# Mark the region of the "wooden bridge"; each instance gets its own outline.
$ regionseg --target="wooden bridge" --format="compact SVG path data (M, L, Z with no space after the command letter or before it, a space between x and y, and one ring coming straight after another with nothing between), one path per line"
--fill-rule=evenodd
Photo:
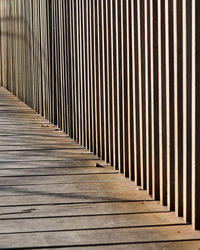
M62 249L66 247L66 249L154 249L200 249L200 232L196 232L181 219L177 217L165 207L161 206L158 201L154 201L145 191L141 190L124 178L98 158L71 139L65 134L20 101L5 89L0 88L0 221L0 249ZM99 163L99 168L95 165Z
M0 249L138 249L200 250L200 166L200 48L199 44L200 32L200 0L7 0L0 0Z

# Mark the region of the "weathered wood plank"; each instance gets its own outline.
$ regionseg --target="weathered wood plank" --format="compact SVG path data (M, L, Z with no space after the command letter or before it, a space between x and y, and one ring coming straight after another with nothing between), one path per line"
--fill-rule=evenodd
M34 218L14 219L10 220L6 219L1 220L0 234L13 233L25 233L42 232L63 231L67 231L82 230L101 229L108 230L106 229L127 228L134 228L157 226L168 226L176 224L177 225L183 225L185 224L181 219L177 220L173 212L169 213L159 213L150 214L132 214L110 215L89 215L75 216L55 218ZM176 223L173 222L176 221Z
M102 193L105 192L111 193L113 192L117 192L121 191L126 193L129 186L124 184L123 185L118 182L113 183L115 182L109 183L110 182L100 183L91 182L87 183L81 183L61 184L57 183L57 184L36 185L6 186L1 186L0 191L0 197L3 196L15 195L15 196L19 195L36 194L55 194L77 193L94 192L98 192L103 189ZM132 187L133 195L135 190L137 190L137 188L136 187Z
M127 201L121 202L114 202L94 203L86 204L88 203L66 204L39 205L20 206L0 207L0 219L5 219L20 218L18 219L27 218L36 218L67 217L76 216L93 215L97 215L132 214L139 214L166 213L170 212L165 207L161 207L158 202L154 201L141 201L125 202Z
M53 176L55 175L43 176L35 176L7 177L0 177L0 186L4 186L5 185L9 186L16 185L33 185L42 184L44 185L54 183L54 184L59 183L65 184L70 183L74 183L103 182L111 182L120 181L119 177L116 173L114 174L109 173L105 174L101 173L102 174L96 173L98 174L92 173L94 174L86 174L74 175L73 178L69 175L61 175Z
M121 229L115 229L113 235L113 229L101 230L91 230L79 231L59 232L48 232L13 234L12 237L12 244L10 241L11 234L0 235L0 242L1 246L5 249L10 246L15 246L15 248L41 247L56 246L72 246L76 247L81 246L86 247L91 245L94 247L100 245L104 245L124 243L151 243L156 242L161 243L166 240L170 241L181 240L190 240L195 239L199 240L199 233L194 231L187 225L187 229L182 226L178 226L168 227L162 226L160 227L139 228Z
M20 169L1 170L0 171L0 175L1 177L18 176L22 176L20 177L27 176L39 176L58 175L70 175L79 174L77 175L83 174L106 173L115 173L112 171L108 171L110 170L105 171L100 168L95 168L80 167L72 168L68 167L70 168L46 168Z
M102 246L95 246L95 249L98 250L125 250L123 249L132 250L153 250L157 248L158 249L162 249L164 248L172 250L174 249L179 250L177 249L188 250L186 249L191 248L197 250L199 249L200 240L195 240L193 241L183 241L177 242L179 241L173 242L174 241L162 243L158 243L140 244L142 243L136 244L131 244L127 243L117 244ZM74 250L74 248L68 247L67 248L63 247L62 248L62 249L67 250ZM87 246L87 249L94 249L94 247L92 246ZM76 247L76 250L81 250L84 248L80 247ZM47 248L36 248L39 250L47 250ZM53 248L56 250L60 250L60 248Z
M3 163L7 168L11 168L12 169L19 168L23 169L23 167L28 169L29 167L31 168L38 167L42 168L49 167L56 168L60 166L61 168L64 167L79 167L83 166L85 167L89 167L93 166L94 167L93 170L97 170L100 168L96 167L95 168L96 163L99 163L101 167L100 166L101 170L105 169L109 171L113 171L113 172L117 173L117 171L113 170L113 168L105 164L100 160L93 159L95 160L90 159L86 160L82 159L81 160L77 158L73 159L72 160L67 158L63 160L58 159L54 158L54 160L46 160L44 159L40 161L32 161L28 160L20 161L8 161ZM3 164L1 167L2 167L3 170Z
M63 204L76 203L106 202L127 201L140 201L149 200L153 200L143 192L136 192L138 191L130 192L109 192L104 192L102 191L101 193L97 192L95 193L91 192L79 193L66 193L61 194L51 193L46 193L44 192L43 194L39 193L35 195L33 194L22 195L9 197L9 200L7 196L1 197L1 202L0 207L7 206L17 206L28 205L51 204L58 204L65 203ZM134 199L133 197L134 194Z

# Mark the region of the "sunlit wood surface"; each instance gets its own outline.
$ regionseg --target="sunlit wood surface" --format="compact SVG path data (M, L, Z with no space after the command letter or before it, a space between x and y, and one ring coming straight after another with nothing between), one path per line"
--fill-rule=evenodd
M161 206L143 191L137 189L135 185L124 178L109 166L75 142L66 135L4 89L0 87L0 249L107 249L196 249L200 249L200 232L192 230L191 226L184 223L182 219L176 217L174 213ZM97 162L102 167L95 167Z

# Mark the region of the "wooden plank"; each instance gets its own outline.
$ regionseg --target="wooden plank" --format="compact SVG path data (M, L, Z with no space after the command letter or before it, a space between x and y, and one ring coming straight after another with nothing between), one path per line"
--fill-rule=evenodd
M24 166L22 165L33 166L47 166L52 164L55 166L57 166L57 164L60 164L60 166L67 166L68 164L71 166L91 166L96 167L96 163L98 163L102 168L104 167L107 169L113 170L113 172L114 172L118 173L111 167L110 167L101 160L89 158L90 159L81 159L81 160L77 158L75 159L69 159L65 158L67 159L54 159L50 160L44 159L40 161L35 160L37 161L26 160L13 162L9 160L5 161L4 160L4 165L8 165L7 164L11 166L11 165L15 166L19 165ZM98 167L97 168L98 170Z
M174 225L175 216L174 213L159 213L154 214L132 214L124 215L126 214L118 215L93 215L91 220L89 219L90 215L65 217L59 218L30 218L7 220L8 219L1 220L1 225L0 234L23 233L46 232L59 231L92 230L99 229L104 230L120 228L138 228L145 227L154 225L155 226ZM185 225L181 219L177 220L176 218L176 225ZM20 224L23 224L19 227L19 226Z
M1 141L0 151L2 152L7 151L24 151L45 150L58 150L75 149L81 149L83 148L79 145L72 143L74 142L68 143L58 144L58 145L54 143L51 143L51 148L49 148L49 143L44 144L44 143L34 144L30 142L31 143L20 142L10 143L5 140L6 141Z
M68 149L67 146L65 149L65 145L64 143L62 147L62 144L56 148L57 147L48 148L47 146L49 145L46 145L46 149L45 147L38 147L40 146L39 144L37 148L34 149L32 146L32 152L30 152L30 148L27 147L23 149L23 144L17 146L21 146L21 148L18 148L16 147L10 150L9 150L10 148L9 147L6 151L6 146L5 144L4 147L5 150L0 150L0 155L3 155L5 151L8 152L7 155L8 159L11 156L18 154L19 156L22 155L23 155L23 153L19 153L24 151L24 156L28 154L26 153L29 152L29 156L41 156L44 154L42 153L47 153L49 149L52 153L52 157L53 156L59 155L64 156L66 152L66 154L77 155L83 154L94 155L90 152L89 152L82 147L78 145L77 144L73 146L73 144L69 144L69 145ZM9 145L8 142L7 145ZM26 143L25 146L27 146ZM98 159L97 156L96 159ZM41 148L41 152L40 150Z
M17 156L12 155L7 158L7 159L0 161L1 163L12 162L16 161L17 162L22 162L39 161L47 161L43 156L35 156L27 157L27 161L24 161L24 156L22 155L17 157ZM91 155L77 154L76 157L77 160L83 160L81 159L90 160L95 160L97 159L95 155L92 159ZM49 157L48 161L56 161L58 160L65 161L67 159L66 155L63 156L61 155L59 160L58 159L57 157ZM71 154L69 154L68 157L68 159L74 159L74 156Z
M145 194L145 191L141 192L135 191L129 192L125 192L121 193L120 191L118 192L100 192L102 193L96 192L75 193L71 193L55 194L57 193L48 194L48 192L43 194L30 194L13 196L8 198L7 196L2 196L1 199L1 203L0 207L15 206L39 205L54 204L69 204L80 203L109 202L117 202L122 201L120 202L129 201L153 201L150 197ZM134 200L133 198L134 195Z
M194 240L192 241L180 241L172 242L174 241L163 243L148 243L140 244L142 243L136 244L131 244L127 243L117 244L102 246L95 246L95 247L96 250L122 250L126 248L128 250L152 250L156 248L160 249L164 248L169 249L181 249L186 250L189 248L198 249L199 247L200 241L198 240ZM74 249L73 247L69 247L65 248L65 247L61 249L68 250L72 250ZM87 246L87 249L93 249L94 247L94 246ZM81 250L83 248L81 247L76 247L77 250ZM47 248L38 248L38 250L44 249L47 250ZM61 248L53 248L56 250L60 249Z
M112 182L98 183L90 182L88 183L82 183L58 184L53 184L39 185L41 184L36 185L6 186L1 186L1 190L0 195L1 197L6 196L21 195L25 195L29 193L32 194L39 194L46 193L58 195L59 194L76 193L74 192L81 193L90 192L92 189L92 192L96 193L100 190L104 190L105 194L107 192L119 191L126 192L130 186L123 183L123 185L118 182ZM137 190L136 187L132 187L133 191Z
M165 207L160 207L159 202L151 201L153 202L145 201L137 201L129 202L123 201L125 202L105 202L100 203L96 202L88 204L87 203L69 204L58 204L46 205L20 206L0 207L0 219L2 220L4 219L12 221L12 219L39 218L57 218L72 217L70 216L76 217L88 215L114 215L133 214L131 215L138 214L140 215L145 214L152 214L163 213L169 214ZM176 218L176 222L181 220Z
M131 250L146 250L158 248L162 249L163 248L172 249L179 248L185 250L186 250L191 247L191 248L198 249L200 241L196 240L192 241L174 242L173 241L164 243L158 243L140 244L130 244L126 243L122 244L117 244L102 246L96 246L95 245L95 249L100 250L116 250L122 250L126 248L126 249ZM68 247L66 248L62 248L66 250L68 249L71 250L75 249L72 247ZM94 247L92 246L87 246L88 249L93 249ZM83 248L81 247L76 247L77 250L81 250ZM38 250L44 249L47 250L46 248L38 248ZM59 248L53 248L56 250L61 249Z
M73 168L69 167L70 168L44 168L22 169L15 169L1 170L0 172L0 176L2 177L17 176L15 177L19 176L23 177L24 176L35 176L62 175L84 174L99 173L114 173L113 171L107 170L103 171L103 172L97 168L93 168L89 167L90 168L84 167L85 168L81 167ZM79 171L76 170L80 169L79 170Z
M115 229L115 235L112 229L102 230L75 231L67 232L54 232L22 234L18 234L12 235L12 244L19 248L22 247L48 247L48 245L53 246L72 246L76 247L80 246L84 247L91 245L94 247L100 245L104 245L115 244L123 242L130 243L141 243L143 242L148 243L155 242L161 243L165 238L169 241L182 240L190 240L194 239L199 240L199 233L192 231L189 227L185 230L183 230L187 228L180 226L176 226L168 228L163 226L164 227L145 228L141 228L119 229ZM0 236L1 245L5 250L7 246L9 247L8 243L10 238L10 234L5 234ZM162 234L157 233L161 230ZM144 240L144 234L146 237Z
M53 176L55 175L43 176L30 176L22 177L24 176L18 177L0 177L1 183L0 181L0 186L10 186L31 185L35 185L39 184L43 185L50 184L54 184L58 183L62 184L75 183L80 183L97 182L95 183L102 182L115 182L119 180L119 176L115 173L114 174L110 173L104 174L106 173L98 173L96 174L88 174L84 175L82 174L78 175L78 174L73 176L73 178L69 175L61 175Z

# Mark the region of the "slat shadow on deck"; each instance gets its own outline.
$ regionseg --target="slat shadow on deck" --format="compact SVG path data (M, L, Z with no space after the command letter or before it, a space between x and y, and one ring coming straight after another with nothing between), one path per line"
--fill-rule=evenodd
M0 249L107 249L200 249L200 232L194 231L179 218L148 196L145 191L137 190L136 186L125 179L112 168L77 144L65 134L49 123L4 89L0 87ZM99 168L95 167L97 162L105 167Z

